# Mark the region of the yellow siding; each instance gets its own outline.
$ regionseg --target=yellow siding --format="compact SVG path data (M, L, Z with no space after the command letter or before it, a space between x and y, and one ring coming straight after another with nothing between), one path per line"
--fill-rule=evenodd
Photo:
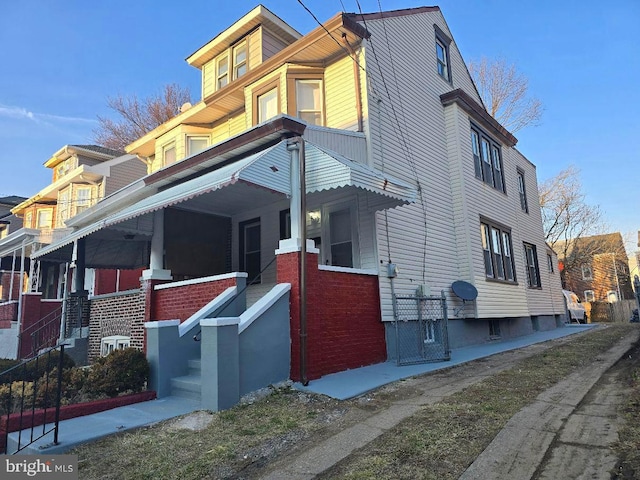
M357 130L357 119L356 98L354 93L356 89L353 66L353 61L350 57L346 57L328 66L325 71L325 92L326 126L328 127L352 130Z
M215 58L204 65L202 69L202 98L204 98L211 94L215 91Z
M248 55L248 69L252 69L255 68L262 63L263 59L262 50L262 34L263 28L261 27L252 33L247 37L248 41L248 46L249 50Z

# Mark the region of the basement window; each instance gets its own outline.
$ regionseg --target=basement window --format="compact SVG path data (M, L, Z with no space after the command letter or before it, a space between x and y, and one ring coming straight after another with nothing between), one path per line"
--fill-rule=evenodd
M101 343L101 356L105 356L112 352L116 350L121 350L130 347L130 337L124 336L120 336L116 335L102 338Z

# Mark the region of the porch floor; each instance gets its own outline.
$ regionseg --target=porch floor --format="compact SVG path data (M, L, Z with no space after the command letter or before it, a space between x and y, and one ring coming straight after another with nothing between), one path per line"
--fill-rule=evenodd
M561 328L543 332L539 332L513 339L453 349L450 361L397 367L396 362L387 362L328 375L317 380L312 380L306 388L298 383L294 384L296 389L327 395L337 399L347 399L357 396L394 381L446 368L499 353L563 337L597 327L597 324L571 324ZM21 454L56 454L63 453L80 444L86 443L120 431L133 429L196 411L201 409L199 401L177 397L167 397L122 407L60 422L59 445L52 445L52 432L24 450ZM15 442L19 432L9 434L9 449Z

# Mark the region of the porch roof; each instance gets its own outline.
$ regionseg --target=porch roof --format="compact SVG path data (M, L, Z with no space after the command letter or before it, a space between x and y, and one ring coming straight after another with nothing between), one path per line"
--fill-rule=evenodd
M129 225L138 218L155 211L188 201L202 205L196 198L235 185L240 197L233 195L233 202L224 202L225 207L233 203L236 208L249 207L247 201L253 204L271 194L290 197L290 158L286 140L233 163L221 167L160 191L84 227L32 254L32 258L57 258L63 256L70 256L72 243L78 239L90 236L103 240L101 248L108 248L104 241L117 240L122 243L123 233L138 240L149 241L152 231L147 224L143 227ZM356 162L306 141L305 146L307 193L340 188L354 188L363 189L376 195L380 200L374 203L378 209L390 208L415 201L416 189L410 185L360 163ZM87 259L87 268L104 266L101 261ZM87 247L87 256L94 255L101 256L97 249ZM247 195L247 186L253 193L257 196ZM115 234L106 230L116 230L121 233ZM65 247L65 252L54 253Z

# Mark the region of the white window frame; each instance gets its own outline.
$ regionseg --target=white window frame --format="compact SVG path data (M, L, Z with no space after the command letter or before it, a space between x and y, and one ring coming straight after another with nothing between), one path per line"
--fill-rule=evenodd
M162 146L162 158L163 166L165 167L169 165L173 164L177 162L177 154L176 143L177 142L173 141ZM174 160L171 162L167 163L166 156L167 152L171 150L172 148L174 151Z
M187 152L187 156L191 156L204 150L210 146L210 136L206 135L187 135L185 141L186 148ZM191 146L191 140L206 140L206 146L198 151L192 151Z
M215 63L215 79L216 91L221 89L230 83L230 72L231 62L229 57L229 53L228 51L216 58ZM221 72L221 63L226 60L226 71Z
M85 185L80 185L75 188L75 196L74 194L75 214L83 213L82 212L92 206L93 194L93 187ZM87 198L80 198L80 192L88 192Z
M273 118L279 114L278 109L278 102L279 88L275 87L257 96L257 121L259 124L267 121ZM264 112L268 109L263 108L262 100L271 95L273 95L273 99L268 101L274 101L276 104L275 111L274 115L269 116ZM268 106L268 103L265 103L264 106Z
M112 352L116 350L128 348L130 345L131 338L127 336L117 335L112 336L104 337L101 340L101 346L100 348L101 356L105 356Z
M248 59L249 57L248 44L246 40L233 47L232 51L233 65L233 78L234 80L238 78L247 73L248 69ZM237 54L244 47L245 57L244 61L238 61ZM238 74L239 67L245 66L245 70L242 74Z
M37 210L36 219L36 228L41 229L48 229L52 228L53 224L53 208L49 208L45 209L39 209ZM49 216L48 225L41 225L41 214L45 214L43 213L48 213Z
M71 197L72 193L71 188L66 188L63 190L59 191L58 196L57 204L56 225L61 228L65 226L65 221L70 218L71 214L71 205L72 207Z
M438 37L436 37L436 49L437 71L440 76L449 83L450 81L450 71L448 57L448 45ZM441 50L442 54L442 58L439 54Z
M616 291L614 290L608 290L606 294L607 302L610 303L615 303L619 301L618 295Z
M296 104L296 116L308 123L308 121L303 119L302 114L307 113L318 114L318 123L311 123L320 126L324 126L324 116L323 105L324 101L323 88L323 80L319 78L317 79L296 79L295 82ZM299 86L305 84L317 84L319 92L319 105L314 105L313 108L302 108L300 102L301 97L300 93Z
M25 214L25 215L23 223L24 224L24 228L33 228L33 213L34 212L30 211Z
M351 229L352 259L352 267L345 268L360 268L358 229L358 213L354 198L353 202L345 203L326 204L322 206L321 213L321 263L327 265L333 265L331 253L331 245L330 214L349 209L351 220Z
M592 290L585 290L583 293L585 302L594 302L595 300L595 292Z
M582 264L581 267L582 279L585 280L593 280L593 274L591 266L587 264Z

